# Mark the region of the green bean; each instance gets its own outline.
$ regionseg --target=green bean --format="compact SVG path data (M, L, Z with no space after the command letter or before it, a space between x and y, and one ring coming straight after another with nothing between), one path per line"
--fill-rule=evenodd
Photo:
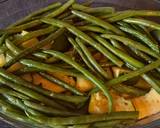
M95 71L93 67L90 62L89 62L87 58L80 47L79 48L79 44L78 46L77 44L73 38L69 37L68 39L69 41L73 46L77 52L78 52L85 63L92 71Z
M152 63L150 62L154 61L151 57L144 53L132 47L130 47L130 48L135 54L143 59L149 63Z
M103 44L107 49L108 47L108 49L119 57L121 58L126 62L127 62L132 65L135 65L139 68L143 67L145 65L143 64L137 60L132 57L128 55L122 51L114 47L108 42L104 39L97 35L92 33L92 37L99 41L99 43Z
M5 43L7 48L15 55L19 54L21 51L21 49L20 49L13 44L9 39L6 39Z
M109 112L113 111L112 110L112 98L110 94L109 93L108 89L104 86L103 81L98 80L97 78L88 71L82 67L77 63L74 61L69 57L62 53L51 50L47 50L43 52L46 53L47 53L52 55L62 60L71 65L76 69L78 70L85 76L90 80L102 90L108 99L109 108Z
M21 43L33 38L47 34L51 33L51 32L55 31L55 28L51 26L50 27L44 28L30 32L23 36L13 41L13 43L15 43L17 45L21 44Z
M53 82L63 87L77 95L79 95L83 96L85 94L82 93L74 87L73 87L65 82L62 81L56 78L45 73L42 73L41 71L40 75L49 80L52 82Z
M123 21L129 23L140 25L142 25L153 29L160 30L160 24L157 23L149 20L137 18L126 18L128 19L124 19Z
M25 30L31 28L40 24L41 24L41 21L39 20L34 20L32 21L31 21L27 23L17 26L10 28L4 29L6 30L1 30L2 33L14 34L15 33L22 32L20 31Z
M23 112L19 109L17 108L19 107L14 106L7 102L5 98L3 98L5 97L1 95L0 104L0 110L4 110L2 111L8 110L12 110L13 112L20 113L22 114Z
M44 8L38 10L31 13L27 16L22 19L19 20L13 24L7 27L10 27L8 28L14 27L23 23L30 20L32 18L38 15L42 15L41 14L46 12L52 9L54 9L62 5L61 4L60 2L56 2L52 4L51 4L48 6Z
M68 111L59 110L54 108L39 104L40 103L35 103L31 101L23 100L25 101L23 101L26 106L33 109L37 111L39 111L46 114L56 116L71 116L80 115L80 114Z
M96 61L93 56L92 56L90 52L87 48L83 43L84 43L81 39L77 38L76 39L77 44L78 44L81 48L83 52L86 56L89 61L92 65L104 78L109 79L110 79L110 78L109 74L105 71L103 69Z
M148 74L146 75L145 73L143 76L143 79L147 81L159 94L160 92L160 84L159 80L155 79L152 75ZM158 86L157 87L157 85L158 85Z
M97 128L101 127L99 128L103 127L107 127L106 128L110 127L114 128L112 127L116 127L121 124L121 126L122 124L124 128L126 125L130 125L136 122L134 121L136 120L109 120L111 121L97 122L92 125L92 127L97 127L95 128L99 127Z
M0 75L2 75L2 76L7 78L7 79L12 81L18 84L20 83L25 86L32 89L33 90L34 90L40 93L50 97L52 98L59 99L64 101L71 102L77 104L81 102L85 102L88 98L89 97L79 96L69 96L61 94L57 94L50 91L45 90L35 86L36 85L33 85L30 83L24 80L19 78L12 74L12 75L8 73L6 73L6 72L2 70L1 72L0 70ZM24 63L26 62L22 60ZM54 72L54 69L52 68L49 69L53 69ZM29 62L30 64L30 61ZM64 71L63 72L64 74Z
M68 0L67 2L57 9L45 16L46 17L55 17L61 14L72 5L75 1L76 0Z
M105 83L106 86L107 84L107 87L111 87L117 84L119 84L132 78L136 77L140 75L143 75L144 76L148 83L150 80L151 85L152 86L153 84L153 87L157 90L155 91L160 92L160 90L158 86L156 84L152 83L151 84L152 80L151 82L152 78L154 82L155 79L152 77L151 79L149 75L149 78L148 75L144 75L143 74L148 72L158 67L159 67L160 63L160 60L159 59L153 62L152 63L140 68L141 69L136 70L134 69L136 68L132 69L136 71L129 72L128 74L125 74L116 78L110 80ZM98 90L97 88L92 92L96 92Z
M79 76L83 76L77 71L73 71L65 69L58 67L53 66L55 65L51 65L35 61L27 59L23 59L19 62L29 67L39 69L39 71L44 71L56 73L59 72L57 73L62 73L67 75L76 77Z
M140 32L128 27L118 27L125 32L126 32L140 39L141 40L153 50L158 53L159 53L159 49L158 45L157 45L153 42L152 41L146 34Z
M0 46L0 54L3 54L4 53L8 50L6 46L5 45L1 45L3 46Z
M130 17L141 16L160 16L160 11L145 10L128 10L126 11L121 11L121 13L120 14L107 19L108 21L112 22L116 22Z
M8 88L4 87L0 87L0 94L6 94L16 97L20 99L21 99L25 100L23 99L28 100L31 99L29 97L25 95L20 93Z
M46 38L38 43L29 48L27 48L25 49L14 57L8 62L3 66L6 68L8 68L9 67L20 59L33 52L44 46L49 43L51 43L51 41L55 39L59 36L64 32L64 31L63 27L62 29L60 29L55 32L51 34Z
M111 39L110 40L111 44L116 48L124 52L126 52L126 51L123 47L117 40Z
M6 45L11 52L15 55L19 54L22 50L16 46L15 47L14 42L13 44L10 40L6 39ZM37 52L32 54L35 55L33 56L43 59L47 59L50 57L48 55L41 52ZM12 57L14 57L13 55Z
M0 38L0 45L1 47L7 37L9 35L7 34L3 34Z
M32 120L27 117L24 113L15 112L12 110L8 110L7 107L4 111L3 108L1 111L0 109L0 113L6 116L7 117L8 117L13 120L18 120L16 121L24 122L24 123L32 125L34 127L42 128L46 127L47 128L51 128L41 124L39 124Z
M72 8L76 10L82 11L88 13L100 13L104 14L105 13L109 14L114 12L116 10L112 7L97 7L93 8L89 7L79 4L76 3L72 5Z
M55 101L48 98L32 90L31 89L31 88L37 91L37 90L41 90L36 87L33 86L35 85L29 84L29 82L26 82L27 85L23 84L25 83L22 84L21 82L25 82L21 79L19 79L18 78L19 77L15 77L14 78L15 78L18 79L19 80L18 81L14 79L14 80L12 79L13 77L11 77L5 76L7 75L3 73L2 75L2 71L3 72L1 69L0 83L4 84L13 89L17 91L23 93L21 94L25 94L25 95L37 100L45 103L46 104L47 104L51 106L64 109L64 108L57 103ZM20 84L19 82L21 80Z
M160 55L155 52L144 45L138 42L133 40L126 37L116 35L110 34L105 34L101 35L101 36L108 39L114 39L119 41L128 46L134 47L135 48L148 54L156 58L160 58Z
M72 13L77 16L88 21L93 23L104 28L108 30L110 30L114 32L119 35L124 35L124 33L120 30L114 26L107 22L95 17L85 13L78 11L72 10Z
M112 86L113 89L119 93L124 93L134 97L137 97L145 95L148 91L139 89L133 86L129 86L121 84L117 84L119 85L115 84L117 85Z
M30 118L40 123L45 123L49 126L56 125L54 126L59 125L72 125L85 124L97 122L102 121L116 120L121 119L137 119L138 117L138 112L134 112L136 111L132 112L118 112L107 114L102 114L96 115L98 114L93 115L95 114L89 115L82 115L74 117L61 118L60 116L59 118L53 117L38 117L30 115L28 115Z
M79 26L78 29L80 29L82 31L89 31L101 33L108 33L108 30L106 30L97 26L91 25L87 25L83 26Z
M78 37L85 41L96 49L102 53L103 53L103 55L110 59L112 62L121 67L123 64L123 62L115 56L112 54L101 45L94 40L86 34L81 31L75 27L67 23L54 19L42 19L42 22L46 22L45 23L54 25L60 27L66 27L70 32L74 34Z

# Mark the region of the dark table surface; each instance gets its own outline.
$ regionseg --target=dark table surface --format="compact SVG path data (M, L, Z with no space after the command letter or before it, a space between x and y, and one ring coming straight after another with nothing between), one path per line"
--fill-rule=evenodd
M47 5L55 1L65 1L63 0L0 0L0 28L3 28L8 25L14 22L18 19L25 16L26 15L30 12L31 12ZM96 2L96 4L100 4L104 5L108 4L109 5L113 5L117 6L122 9L125 8L141 9L139 8L147 9L152 9L159 10L160 8L160 3L156 2L159 0L122 0L95 0ZM157 121L143 128L159 128L160 126L160 121ZM0 128L14 128L14 127L9 125L6 123L2 121L0 121ZM78 0L81 1L85 1L83 0Z

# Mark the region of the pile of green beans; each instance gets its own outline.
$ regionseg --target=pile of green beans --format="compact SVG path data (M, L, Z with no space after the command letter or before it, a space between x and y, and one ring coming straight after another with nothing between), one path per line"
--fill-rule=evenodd
M160 23L149 20L145 17L160 17L160 11L148 10L130 10L118 11L113 7L91 7L92 0L77 4L75 0L69 0L65 3L56 2L46 7L34 12L3 29L0 29L0 53L5 59L0 57L0 61L6 61L0 68L0 113L9 118L25 123L30 124L38 128L106 128L125 127L133 125L138 121L138 111L133 111L115 112L113 104L114 100L110 92L113 90L119 94L126 94L132 97L137 97L145 95L152 88L156 90L160 95L160 44ZM89 114L87 108L93 93L97 93L98 91L102 92L108 101L108 113L98 114ZM34 82L34 77L35 73L39 75L44 79L57 85L65 89L63 93L56 93L43 88L43 86L36 86ZM78 78L89 81L94 85L92 89L82 92L77 86ZM147 89L134 86L138 81L133 83L129 82L136 78L143 79L151 85ZM67 82L51 74L51 73L64 75L73 79L76 85L73 86ZM113 67L121 69L127 69L128 72L123 73L115 77ZM37 39L38 43L31 42L31 46L24 47L22 43L32 41L32 39ZM21 75L30 74L32 80L27 82ZM19 64L18 70L11 72L10 68ZM27 34L23 35L20 33L27 30Z

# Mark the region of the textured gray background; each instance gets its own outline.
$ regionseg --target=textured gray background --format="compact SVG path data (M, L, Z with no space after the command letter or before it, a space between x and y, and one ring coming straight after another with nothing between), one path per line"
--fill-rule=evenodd
M30 12L32 12L32 11L45 6L55 1L59 1L57 0L0 0L0 28L3 28L8 25L14 22L18 19L26 15ZM115 6L119 9L131 8L134 9L142 9L140 8L146 9L150 9L159 10L160 8L160 3L156 1L159 1L157 0L95 0L94 4L99 5L111 5ZM160 128L160 121L156 121L151 124L144 127L145 128ZM0 128L12 128L14 127L7 124L2 121L0 121ZM79 0L81 2L86 0ZM63 0L58 0L61 1L65 1ZM18 127L21 128L23 127Z

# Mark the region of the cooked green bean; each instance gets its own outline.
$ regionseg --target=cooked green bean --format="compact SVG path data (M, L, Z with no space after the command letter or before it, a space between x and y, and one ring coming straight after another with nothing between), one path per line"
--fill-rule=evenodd
M25 100L23 99L28 100L31 98L25 95L20 93L8 88L4 87L0 87L0 94L6 94L16 97L20 99L21 99Z
M97 7L93 8L89 7L79 4L76 3L72 5L72 8L76 10L82 11L88 13L100 13L104 14L105 13L109 14L114 12L116 10L112 7Z
M154 61L151 57L144 53L132 47L130 47L130 48L135 54L143 59L149 63L152 63L150 62Z
M84 43L81 39L77 38L76 39L77 44L81 47L81 48L83 52L86 56L89 61L92 65L104 78L109 79L110 79L110 78L109 74L105 71L104 70L96 61L90 52L87 48L83 43Z
M136 18L126 18L128 19L124 19L123 21L129 23L141 25L152 28L153 29L160 30L160 24L156 23L156 22L144 19Z
M114 32L119 35L124 35L124 33L120 30L114 26L107 22L93 16L79 11L72 10L72 13L77 16L88 21L93 23L104 28L108 30L110 30Z
M111 39L110 40L111 44L116 48L120 49L121 51L126 52L126 51L123 47L117 40Z
M117 15L107 19L108 21L113 22L119 21L130 17L141 16L158 16L159 18L160 14L160 11L145 10L128 10L126 11L121 11L120 14Z
M85 63L92 71L95 71L93 67L90 62L89 62L87 58L79 46L79 44L78 46L76 42L73 38L69 37L68 39L69 41L73 46L77 52L78 52Z
M135 97L137 97L145 95L148 91L137 88L133 86L129 86L121 84L117 84L111 87L113 88L113 89L120 93L128 94L129 95Z
M71 76L77 77L78 76L82 76L82 74L77 71L74 70L74 71L61 68L56 66L43 63L27 59L23 59L19 62L29 67L39 69L39 71L46 71L56 73L56 72L65 74Z
M55 101L48 98L30 89L19 84L13 83L15 82L9 81L10 80L3 78L5 77L0 76L0 83L3 84L4 84L13 89L23 94L25 94L25 95L30 97L36 100L44 103L50 106L55 107L61 109L65 109L64 107L55 102Z
M75 1L76 0L68 0L67 2L57 9L45 16L46 17L55 17L61 14L72 5Z
M144 66L144 64L143 64L137 60L132 57L128 55L124 52L112 46L111 44L101 37L97 35L92 33L92 37L99 41L99 43L103 44L104 46L116 55L121 58L126 62L130 63L132 65L136 65L137 68L140 68Z
M51 4L48 6L44 8L38 10L31 13L27 16L22 19L19 20L13 24L12 23L9 27L8 25L8 28L14 27L23 23L30 20L32 18L38 15L42 15L41 14L46 12L52 9L54 9L62 5L61 4L60 2L56 2L52 4Z
M22 50L16 46L15 47L14 42L13 44L10 40L6 39L6 45L11 52L15 55L19 54ZM32 54L35 55L33 56L43 59L48 59L49 57L50 56L41 52L37 52ZM13 57L13 56L12 55L12 57Z
M127 74L125 74L116 78L110 80L105 83L106 86L107 84L107 87L111 87L117 84L119 84L130 79L143 74L148 72L158 67L159 67L160 63L160 59L157 60L153 62L152 63L140 68L140 69L130 72ZM151 83L151 87L153 84L153 88L156 89L157 92L160 92L160 88L156 85L157 84ZM151 80L152 78L153 80L154 82L153 76L151 79L149 75L149 78L148 75L143 76L146 78L147 82ZM92 92L96 92L98 90L97 88Z
M74 34L78 37L85 41L96 49L102 53L103 53L103 55L110 59L112 62L121 67L123 64L123 62L118 58L112 54L101 45L94 40L86 34L81 31L72 25L69 24L61 21L60 20L52 19L42 19L42 22L44 22L48 24L51 24L55 26L62 27L66 27L70 32Z
M51 34L46 38L38 43L29 48L24 49L23 51L18 54L10 60L8 60L10 61L6 63L4 67L7 68L9 67L23 57L24 57L29 54L35 51L49 43L51 43L51 41L55 39L59 36L64 32L64 31L63 27L62 29L60 29L55 32Z
M142 41L147 45L153 50L158 53L159 53L159 49L158 45L157 45L148 37L149 36L145 34L140 32L128 27L124 27L120 26L122 27L118 27L125 32L126 32L136 37Z
M82 93L74 87L73 87L65 82L62 81L56 78L45 73L42 73L41 71L40 75L41 75L45 78L51 81L52 82L56 83L61 86L74 93L74 94L81 95L81 96L85 94Z
M47 34L48 34L55 31L56 28L55 28L51 26L50 27L44 28L30 32L23 36L13 41L13 43L15 43L17 45L21 44L21 43L33 38Z
M37 111L39 111L46 114L56 116L72 116L81 115L78 113L68 111L60 110L54 108L39 104L40 103L35 103L31 101L23 100L25 101L23 101L26 106L30 108L35 109Z
M3 34L0 38L0 46L2 46L2 45L5 41L6 37L7 39L8 34Z
M6 39L5 43L7 48L15 55L19 54L21 51L21 49L20 49L13 44L9 39Z
M108 99L109 108L109 112L113 111L112 110L112 98L107 88L104 86L103 81L99 80L87 70L82 67L76 62L74 61L69 57L62 53L55 51L51 50L47 50L43 52L46 53L47 53L52 55L62 60L71 65L76 69L78 70L85 76L90 80L102 90Z
M3 54L4 53L8 50L6 46L5 45L1 45L3 46L0 46L0 54Z
M135 120L109 120L111 121L97 122L92 125L92 127L100 128L98 127L102 128L100 127L106 127L106 128L110 127L114 128L112 127L118 127L120 125L122 126L120 127L131 126L131 124L135 123Z
M104 121L114 120L123 119L137 119L138 117L138 112L134 111L135 112L118 112L107 114L100 114L96 115L98 114L93 115L95 114L89 115L82 115L75 117L69 117L65 118L57 117L58 118L54 117L39 117L33 116L29 114L28 116L32 119L40 123L47 123L45 124L49 126L56 125L72 125L85 124L97 122Z
M0 73L1 75L14 82L18 84L20 83L25 86L27 86L27 87L32 89L40 93L50 97L53 98L62 100L74 103L76 104L81 102L85 102L88 98L89 97L79 96L69 96L61 94L57 94L53 92L42 89L36 86L31 84L32 83L29 83L24 80L19 78L12 74L12 75L8 73L7 73L2 70ZM30 63L30 61L26 61L26 62L23 60L22 59L23 63ZM56 70L51 67L50 70L51 68L54 72ZM62 71L63 73L66 71ZM41 66L41 63L40 64Z
M105 34L101 35L101 36L107 39L114 39L119 41L128 46L128 45L135 48L148 54L156 58L160 58L160 55L155 52L149 48L142 44L129 38L121 36L110 34Z
M84 26L79 26L78 29L80 29L82 31L90 31L102 33L108 33L109 31L97 26L91 25L86 25Z
M11 34L21 32L23 30L25 30L31 28L40 24L41 24L41 22L38 18L37 20L34 20L24 24L17 26L9 28L8 28L5 30L0 30L4 33L6 33Z

